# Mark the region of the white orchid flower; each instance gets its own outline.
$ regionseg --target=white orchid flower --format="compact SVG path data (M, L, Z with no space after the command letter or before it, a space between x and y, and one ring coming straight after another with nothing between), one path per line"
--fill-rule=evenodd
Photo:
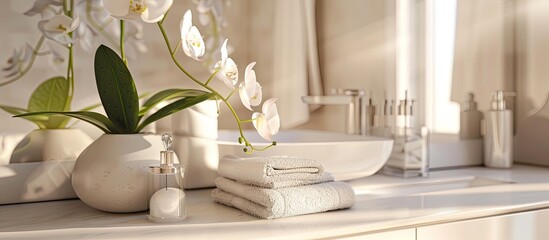
M29 16L35 16L36 14L40 14L44 15L44 12L49 9L51 9L51 6L60 6L64 3L63 2L62 0L36 0L31 9L30 9L24 13L24 15Z
M80 16L90 16L84 18L76 32L79 33L84 24L85 27L92 26L96 23L100 23L99 29L91 28L93 35L99 35L99 31L103 31L106 35L110 36L114 39L118 39L120 36L120 28L119 21L114 21L114 19L109 12L107 12L104 6L103 0L88 0L86 1L80 1L77 6L77 14ZM148 51L147 47L144 43L144 38L143 25L141 21L127 21L125 27L125 48L127 59L135 59L140 53L144 53ZM80 39L80 35L78 33L75 37L80 41L80 44L88 44L86 43L82 43L83 39ZM93 39L89 38L90 42ZM86 49L84 45L81 46Z
M170 8L174 0L104 0L103 4L106 9L113 17L125 20L134 20L140 18L145 22L150 23L154 23L159 22Z
M238 79L238 69L236 64L232 59L228 57L227 46L228 39L226 39L223 43L221 49L220 48L221 54L221 61L217 62L215 66L216 69L219 68L222 75L218 75L229 88L234 89L234 85L237 83Z
M252 117L252 121L254 126L258 132L261 137L268 141L272 141L272 136L277 134L279 130L280 126L280 119L275 102L278 99L274 98L266 100L263 104L262 109L262 113L257 112L253 113Z
M257 106L261 103L262 97L262 90L260 84L256 80L256 76L255 72L253 68L257 62L251 62L246 68L245 73L244 82L240 83L239 88L239 92L240 98L243 104L247 109L252 110L251 106Z
M182 44L183 50L187 56L197 60L204 55L205 51L205 46L204 41L197 27L192 25L192 14L190 10L187 10L180 24Z
M10 78L16 76L16 75L21 73L21 69L27 64L31 57L33 53L33 48L28 43L23 46L15 49L14 48L13 54L7 61L7 66L2 69L6 73L5 78Z
M63 45L68 45L66 44L72 43L72 39L68 35L69 32L73 32L78 26L80 22L78 16L74 19L65 15L57 15L52 18L48 20L43 20L38 23L38 26L44 35L44 36L57 42Z

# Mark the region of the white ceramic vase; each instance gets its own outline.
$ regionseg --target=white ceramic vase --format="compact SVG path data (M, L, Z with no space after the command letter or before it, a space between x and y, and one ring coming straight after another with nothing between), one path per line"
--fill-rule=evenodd
M60 161L67 160L74 161L86 147L93 142L92 138L90 137L80 129L45 129L41 130L35 130L26 135L18 144L15 148L10 158L10 163L18 163L35 162L55 160Z
M72 182L74 190L80 199L88 205L99 210L110 212L122 213L143 211L147 209L147 176L148 166L158 164L160 151L164 150L160 135L146 134L105 134L100 137L87 148L82 153L78 158L73 169Z

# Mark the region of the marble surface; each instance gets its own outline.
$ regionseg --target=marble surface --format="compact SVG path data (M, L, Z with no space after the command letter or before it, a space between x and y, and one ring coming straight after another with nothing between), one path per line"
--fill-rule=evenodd
M0 206L0 239L16 239L37 237L41 239L57 239L61 237L69 239L148 239L152 238L173 239L222 239L234 237L241 239L261 238L268 239L288 239L323 238L407 228L460 220L498 215L544 208L549 207L549 168L543 168L519 165L510 170L480 168L482 167L433 172L429 178L403 179L379 175L351 181L357 193L357 203L352 209L273 220L261 220L234 209L213 203L210 198L210 189L188 191L188 219L182 223L172 224L154 224L147 221L145 213L121 214L113 214L98 211L87 206L79 200L71 200ZM482 182L481 186L466 187L468 181L477 181L475 177L491 180Z

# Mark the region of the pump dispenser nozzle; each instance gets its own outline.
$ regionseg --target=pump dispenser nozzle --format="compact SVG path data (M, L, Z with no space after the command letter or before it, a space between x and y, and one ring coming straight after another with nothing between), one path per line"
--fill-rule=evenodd
M465 101L462 108L462 111L473 111L477 110L477 102L475 101L475 97L473 93L470 92L466 94Z

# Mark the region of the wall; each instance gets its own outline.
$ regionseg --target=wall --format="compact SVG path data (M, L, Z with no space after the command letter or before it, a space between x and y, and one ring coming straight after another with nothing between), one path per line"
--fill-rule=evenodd
M394 79L394 16L393 1L375 0L364 1L360 0L332 1L326 0L318 0L316 13L321 72L326 94L330 93L330 89L341 88L358 88L372 91L374 99L382 102L386 79ZM225 13L229 24L225 33L235 50L231 55L239 67L242 80L244 68L249 62L258 61L255 70L264 90L264 100L270 97L269 89L277 82L272 77L272 53L277 50L272 48L273 1L263 0L233 0ZM188 88L196 86L181 73L170 60L162 38L156 24L144 24L145 42L149 51L138 58L130 60L130 68L140 93L174 87ZM40 17L29 18L21 14L32 6L33 1L24 1L10 0L0 11L0 21L11 24L0 24L1 40L0 59L7 59L13 48L20 46L25 41L32 44L40 36L36 25ZM33 89L47 77L64 74L64 69L54 70L50 65L46 56L38 59L30 73L21 80L0 89L0 104L12 105L24 107ZM75 64L76 86L73 110L99 101L96 90L93 74L93 53L88 53L77 47ZM299 127L339 131L344 131L344 107L326 106L313 113L309 122ZM179 26L180 18L187 9L196 9L190 1L175 1L165 24L173 46L179 39ZM35 127L26 121L11 118L8 114L0 112L0 133L29 131ZM207 79L208 72L202 63L196 62L179 53L179 57L183 62L186 68L200 79ZM235 123L227 109L221 107L220 128L236 128ZM242 107L236 94L230 99L243 119L252 113ZM78 127L84 128L95 135L100 133L84 123L78 123ZM228 94L229 92L218 80L214 84ZM199 26L202 34L206 35L206 28ZM195 25L199 25L196 14L194 20ZM96 46L105 41L95 41Z
M336 88L361 88L371 90L379 108L387 83L395 80L395 18L394 1L374 0L352 0L340 1L318 0L316 9L319 55L325 94ZM545 29L549 21L549 2L541 0L514 1L516 14L515 31L515 86L518 102L516 114L517 124L542 105L549 94L549 84L546 58L549 54L549 34ZM242 69L251 61L258 61L255 69L268 97L269 87L276 82L271 78L272 54L275 50L267 46L272 46L272 34L273 2L266 0L233 0L226 14L229 21L228 28L225 32L235 50L231 55ZM130 59L130 66L140 92L150 91L171 87L195 87L170 61L156 25L145 24L146 43L149 51L138 59ZM0 20L7 24L0 24L1 37L0 60L5 61L14 48L25 42L34 43L40 34L36 26L39 17L30 18L20 14L31 7L33 1L23 1L9 0L0 11ZM0 90L0 103L25 107L32 90L47 77L64 74L63 69L55 71L49 64L46 56L38 59L34 67L25 78ZM74 101L74 109L99 101L95 88L92 66L93 54L76 48L76 97ZM336 131L344 131L344 107L334 106L325 106L312 113L310 121L299 128L325 129ZM173 45L178 40L180 15L187 9L196 7L188 1L176 1L166 23ZM20 119L12 119L8 114L0 113L0 133L29 131L35 126ZM188 69L202 79L206 78L208 73L202 64L192 61L181 53L180 57ZM220 128L234 128L235 124L230 114L221 114ZM242 117L250 113L241 107L236 96L231 99ZM203 35L206 30L202 28Z
M549 91L549 64L547 60L549 53L549 33L546 28L549 24L549 2L541 0L525 0L523 1L516 1L516 54L516 69L517 73L516 78L516 88L518 101L517 112L517 119L519 123L529 116L544 104L548 97Z
M394 60L395 56L394 27L394 17L393 1L375 0L364 1L360 0L334 1L326 0L317 0L317 21L318 41L321 75L323 81L325 94L330 94L332 89L343 88L365 89L368 95L371 90L374 99L379 107L384 97L384 90L387 89L386 84L395 78ZM344 124L345 108L341 106L325 106L312 113L310 121L299 127L310 129L323 129L344 132Z

